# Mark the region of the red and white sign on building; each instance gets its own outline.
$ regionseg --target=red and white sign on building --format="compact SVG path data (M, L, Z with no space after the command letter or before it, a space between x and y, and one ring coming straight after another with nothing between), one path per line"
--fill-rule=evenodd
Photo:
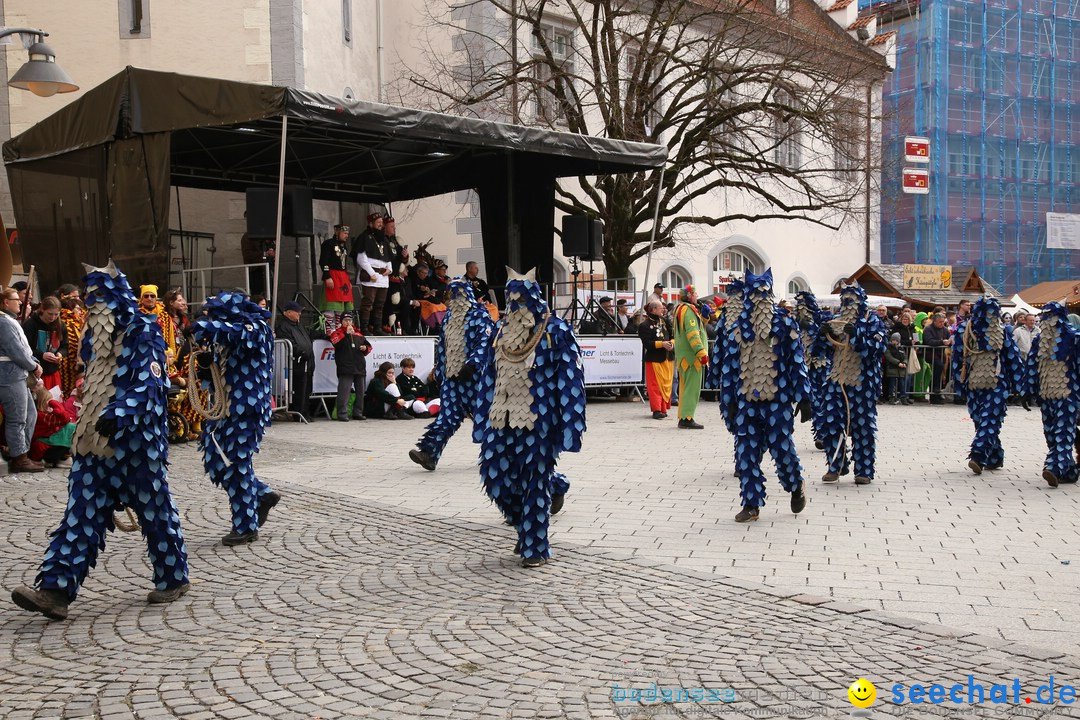
M929 173L926 169L904 168L903 173L902 189L904 193L913 194L929 194Z
M904 140L905 154L905 161L911 163L928 163L930 159L930 139L922 137L908 136Z

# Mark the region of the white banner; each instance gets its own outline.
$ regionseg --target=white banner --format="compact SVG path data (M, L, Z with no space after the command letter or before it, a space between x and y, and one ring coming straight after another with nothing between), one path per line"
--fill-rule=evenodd
M1080 214L1056 213L1047 212L1047 249L1061 249L1076 250L1080 249Z
M636 335L628 336L613 335L605 337L589 336L578 337L585 377L586 385L639 384L643 381L643 351L641 341Z
M400 363L403 358L410 357L416 362L415 375L426 380L427 376L434 366L436 336L422 337L387 336L387 337L368 337L373 349L366 358L367 380L369 382L380 364L388 361L394 364L396 372L400 373ZM337 394L337 376L333 346L326 340L314 340L315 364L312 395Z

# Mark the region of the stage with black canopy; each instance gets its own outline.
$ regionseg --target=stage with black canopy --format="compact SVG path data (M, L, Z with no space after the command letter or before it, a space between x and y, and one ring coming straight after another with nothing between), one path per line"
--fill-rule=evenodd
M167 269L170 185L241 192L254 187L277 187L283 174L284 184L309 186L315 199L382 203L414 199L473 188L479 193L486 266L493 286L505 283L505 264L524 269L537 266L540 280L551 281L554 246L554 190L556 178L648 170L663 165L667 152L663 146L612 140L324 96L292 88L199 77L129 67L2 145L26 264L35 264L44 288L52 288L83 275L82 262L104 265L110 255L132 277L163 276Z

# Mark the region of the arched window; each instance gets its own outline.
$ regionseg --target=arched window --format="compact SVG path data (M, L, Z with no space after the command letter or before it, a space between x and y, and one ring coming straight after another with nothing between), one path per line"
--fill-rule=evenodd
M665 297L673 293L677 296L679 289L680 289L691 283L691 274L684 268L677 265L673 265L666 269L661 276L660 282L665 286Z
M732 245L725 248L714 255L711 262L712 293L726 293L726 289L733 278L740 278L747 272L758 274L764 271L765 264L759 256L747 247L736 245Z
M803 278L796 276L789 279L787 286L787 290L786 294L789 296L793 296L800 292L807 291L809 290L809 285Z

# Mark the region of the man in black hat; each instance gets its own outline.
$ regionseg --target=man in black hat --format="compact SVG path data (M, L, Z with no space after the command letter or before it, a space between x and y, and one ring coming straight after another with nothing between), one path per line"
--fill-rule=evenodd
M310 399L315 358L311 337L300 324L302 306L293 300L282 305L282 316L275 325L275 334L277 339L289 340L292 345L293 369L292 375L293 385L292 399L289 410L300 413L309 423L313 418L309 414Z
M664 288L663 284L658 282L653 287L653 292L648 297L646 301L646 306L652 302L658 302L662 305L666 306L666 302L662 296Z
M616 302L616 311L617 313L615 317L619 329L618 331L620 335L625 333L630 320L628 301L624 298L619 298Z
M371 213L368 217L368 228L354 243L352 253L357 269L357 283L360 287L362 296L359 308L358 330L369 335L383 335L383 316L389 284L389 278L393 272L392 262L393 258L390 246L383 231L383 215L379 213Z

